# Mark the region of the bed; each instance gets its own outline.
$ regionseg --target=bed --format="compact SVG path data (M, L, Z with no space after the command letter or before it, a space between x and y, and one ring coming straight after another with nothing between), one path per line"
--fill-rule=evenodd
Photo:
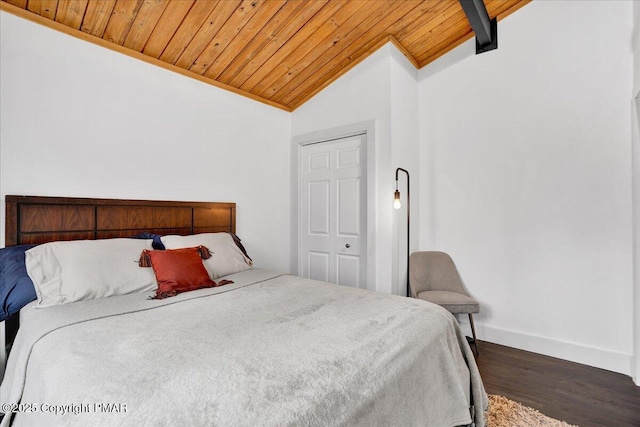
M44 297L25 306L6 323L10 353L0 394L3 416L1 425L87 425L344 426L483 426L487 399L471 350L455 319L446 310L423 301L320 282L258 268L244 268L238 272L220 271L212 280L227 284L178 293L163 299L151 290L36 307ZM191 243L208 234L235 235L235 207L234 203L171 202L7 196L6 246L64 241L72 245L79 239L114 241L144 233L162 236L182 236ZM217 259L223 253L216 249L203 264ZM248 257L242 245L234 240L239 249Z

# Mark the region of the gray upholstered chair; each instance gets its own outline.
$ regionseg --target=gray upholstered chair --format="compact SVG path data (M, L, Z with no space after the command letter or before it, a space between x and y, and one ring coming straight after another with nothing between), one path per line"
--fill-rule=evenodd
M449 255L443 252L433 251L423 251L410 254L410 263L409 282L412 297L425 300L439 305L446 309L453 314L468 314L473 337L472 342L478 355L475 329L472 314L479 312L479 303L470 296L464 288L459 274L453 261Z

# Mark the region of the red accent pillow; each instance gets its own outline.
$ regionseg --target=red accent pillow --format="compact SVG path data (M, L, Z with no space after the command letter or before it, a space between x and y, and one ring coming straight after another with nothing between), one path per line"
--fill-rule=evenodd
M155 298L160 299L176 295L178 293L190 291L202 288L217 286L216 282L210 279L207 271L202 262L201 254L198 247L169 250L158 250L145 252L149 255L158 285Z

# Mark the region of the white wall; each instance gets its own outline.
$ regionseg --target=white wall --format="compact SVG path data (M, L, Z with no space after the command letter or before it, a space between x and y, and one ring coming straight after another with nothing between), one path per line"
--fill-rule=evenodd
M419 247L420 224L419 219L419 189L420 175L419 158L416 154L419 150L418 79L418 71L394 45L390 43L389 47L390 55L390 100L391 166L394 173L397 167L401 167L409 172L410 176L411 196L411 235L409 253L416 251ZM407 192L405 173L399 172L399 189L404 206L399 210L392 210L393 224L392 246L393 250L392 259L392 276L393 292L399 295L406 295L407 273L407 215L405 199ZM388 210L390 202L386 202L384 208Z
M372 178L375 185L373 208L368 213L375 216L375 242L368 241L371 250L369 262L374 268L374 273L369 276L375 283L368 284L370 289L390 293L398 292L398 276L403 277L404 263L399 267L393 264L398 258L397 243L400 237L394 227L396 216L407 214L402 211L399 215L392 207L395 184L394 172L397 166L408 168L413 166L415 157L407 150L417 150L417 73L410 70L411 64L389 42L292 113L291 127L294 138L303 135L373 121L375 122L375 165ZM417 193L412 195L414 218L418 216ZM401 176L401 191L406 191L404 176ZM417 219L412 229L417 230ZM415 179L411 184L419 185ZM401 99L406 93L408 98ZM401 286L400 293L405 293Z
M481 313L477 318L480 338L629 374L632 349L631 128L632 55L631 50L632 2L586 1L532 2L499 24L499 50L463 59L447 67L428 66L420 72L420 158L422 167L430 170L421 178L421 248L446 250L454 257L467 287L481 303Z
M633 302L634 306L633 313L634 317L633 324L633 354L631 372L636 384L640 386L640 94L632 101L632 160L633 164L632 168L633 172L633 239L633 289L634 295Z
M633 2L633 52L634 56L633 65L634 74L633 83L634 88L632 94L634 99L632 103L632 127L633 133L632 152L633 188L633 203L634 255L633 259L634 271L634 290L635 294L634 301L634 361L632 367L632 374L637 385L640 385L640 2Z
M633 60L633 92L634 96L640 93L640 2L634 1L633 4L633 35L632 39L634 59Z
M0 12L0 35L0 197L2 201L0 223L4 223L4 196L8 194L205 201L232 201L237 203L237 231L258 266L289 271L289 188L290 114L271 107L77 39L6 13ZM2 226L0 241L4 243L4 230Z

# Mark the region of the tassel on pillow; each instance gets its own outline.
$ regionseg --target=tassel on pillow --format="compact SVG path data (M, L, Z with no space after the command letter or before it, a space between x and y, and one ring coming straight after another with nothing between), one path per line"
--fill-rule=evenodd
M198 251L202 259L208 259L211 257L211 253L207 247L202 245L201 245L199 246L198 247Z
M151 258L150 253L149 255L149 250L146 249L142 251L142 252L138 263L140 267L152 267Z
M167 291L158 291L155 295L148 298L150 300L158 300L176 296L181 291L172 290ZM233 281L224 279L218 282L212 281L212 284L206 285L201 287L217 287L229 284L233 284Z

